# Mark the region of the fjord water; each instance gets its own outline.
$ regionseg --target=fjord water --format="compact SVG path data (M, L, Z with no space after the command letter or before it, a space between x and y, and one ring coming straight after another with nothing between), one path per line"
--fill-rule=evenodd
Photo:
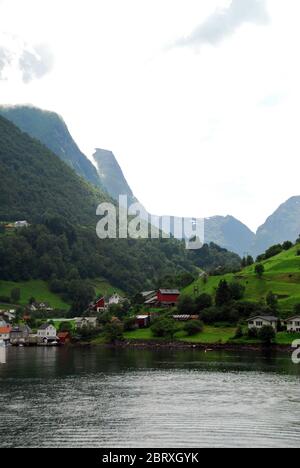
M0 364L0 447L179 447L300 447L300 366L294 365L289 354L279 354L275 355L251 352L225 352L178 351L122 350L95 348L91 349L7 348L6 364Z

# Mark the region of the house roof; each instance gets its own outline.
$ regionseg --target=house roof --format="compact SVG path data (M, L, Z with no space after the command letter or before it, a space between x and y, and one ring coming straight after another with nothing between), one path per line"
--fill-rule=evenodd
M47 323L46 323L42 325L37 329L41 330L45 330L54 325Z
M0 327L0 334L9 334L11 331L11 327L7 326L8 327Z
M146 297L150 295L155 294L155 291L153 290L151 291L145 291L140 294L144 297Z
M149 315L139 315L135 318L138 320L144 320L149 318Z
M259 316L252 317L246 321L248 322L252 321L256 319L261 319L265 321L272 322L276 321L277 322L279 320L278 317L273 316L269 316L257 315Z
M177 289L159 289L159 291L161 294L168 295L180 295L180 291Z
M287 322L292 321L299 320L300 322L300 315L297 315L286 319Z
M59 332L58 335L58 337L64 339L64 338L68 338L70 335L70 333L68 332Z

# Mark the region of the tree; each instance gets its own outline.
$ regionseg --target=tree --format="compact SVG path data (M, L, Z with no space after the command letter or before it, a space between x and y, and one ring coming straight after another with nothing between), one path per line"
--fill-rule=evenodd
M21 297L21 290L18 288L13 288L11 291L11 299L12 303L18 303L20 301Z
M189 321L185 324L183 328L184 330L188 335L188 336L192 336L197 334L203 331L204 325L202 321L194 320L193 321Z
M153 336L157 337L168 338L173 338L175 333L177 330L176 324L175 324L174 320L166 318L161 318L157 320L156 320L152 326L151 325L151 330L153 334Z
M283 250L287 250L286 251L291 249L293 247L293 243L290 241L285 241L282 245Z
M267 294L266 301L267 305L269 306L272 311L272 312L277 313L278 309L278 296L271 291Z
M265 259L268 259L273 257L277 255L282 252L283 248L280 243L276 245L272 246L265 252Z
M177 309L180 314L185 315L192 315L195 311L195 302L191 296L181 296L178 302Z
M208 294L204 294L206 293L202 294L195 299L195 308L197 312L199 312L211 307L212 307L213 303L213 301L212 297Z
M265 268L263 264L259 263L255 266L255 272L257 276L261 278L263 275L265 271Z
M257 339L258 335L258 330L255 328L250 328L248 331L248 338L253 339Z
M243 299L245 292L245 286L241 284L236 281L230 284L229 287L232 299L238 301L242 299Z
M226 304L227 304L231 301L232 297L230 289L226 280L221 280L218 286L216 293L216 299L215 299L217 307L221 307Z
M124 331L134 331L137 327L136 322L136 318L134 317L129 317L124 320Z
M71 323L69 322L62 322L59 327L59 332L66 332L71 333L73 332L73 328Z
M235 337L233 338L238 339L243 338L244 335L242 326L238 326L235 333Z
M254 264L254 260L252 256L250 255L248 255L246 261L247 266L252 266Z
M117 341L122 341L123 339L123 326L121 322L117 321L112 321L104 326L104 334L106 339L109 343L113 343Z
M265 326L261 328L258 333L258 337L264 344L269 345L271 344L274 339L276 335L274 328L270 326Z
M295 315L296 315L300 314L300 302L298 305L297 303L294 307L294 311Z

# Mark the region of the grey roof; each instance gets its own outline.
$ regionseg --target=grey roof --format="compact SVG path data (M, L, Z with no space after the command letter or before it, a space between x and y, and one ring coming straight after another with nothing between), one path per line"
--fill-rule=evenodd
M294 321L298 319L299 321L300 319L300 315L295 315L297 316L293 316L286 319L287 323L289 321Z
M269 316L260 315L252 317L251 318L247 320L247 322L252 321L256 319L262 319L266 321L272 322L274 321L278 321L279 319L280 318L273 316Z
M46 323L42 325L37 329L41 330L45 330L49 327L53 325L52 324Z
M162 294L163 294L178 295L176 294L180 295L180 291L177 289L161 289L158 291Z

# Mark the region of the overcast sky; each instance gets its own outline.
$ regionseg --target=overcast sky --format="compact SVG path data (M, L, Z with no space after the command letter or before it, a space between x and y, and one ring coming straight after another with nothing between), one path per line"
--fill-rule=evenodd
M291 196L300 194L298 166L300 150L299 114L300 108L299 26L300 0L36 0L0 0L0 103L5 104L28 103L61 113L81 148L90 158L95 147L110 149L115 153L136 196L153 213L191 216L234 215L255 230L280 203Z

